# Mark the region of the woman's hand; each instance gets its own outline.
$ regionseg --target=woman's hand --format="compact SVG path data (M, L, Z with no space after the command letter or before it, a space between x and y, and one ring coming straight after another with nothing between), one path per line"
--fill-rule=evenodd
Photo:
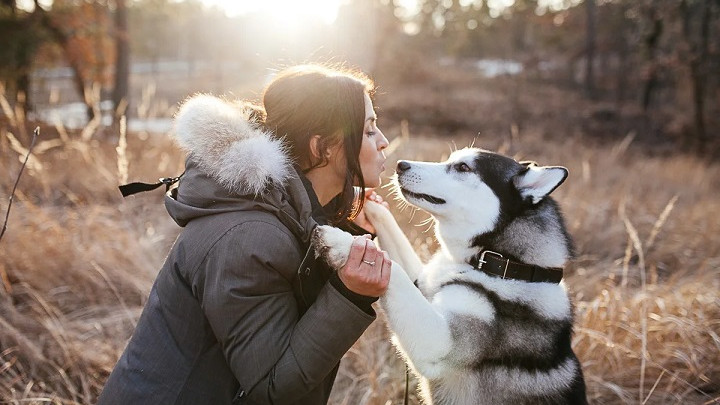
M364 207L353 221L357 225L366 230L374 234L376 233L376 229L372 223L368 218L365 211L365 207ZM365 205L369 202L367 201L374 202L381 205L387 209L389 209L388 203L379 195L372 189L367 189L365 192Z
M384 294L387 288L389 282L392 262L386 252L378 249L368 235L356 237L354 240L346 263L338 272L338 276L345 286L351 291L361 295L373 297L378 297Z

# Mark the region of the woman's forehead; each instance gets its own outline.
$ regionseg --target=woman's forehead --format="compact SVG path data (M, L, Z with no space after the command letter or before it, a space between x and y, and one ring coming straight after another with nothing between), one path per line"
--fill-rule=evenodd
M374 107L372 101L370 97L367 93L364 94L365 104L365 122L369 119L376 119L376 115L374 109Z

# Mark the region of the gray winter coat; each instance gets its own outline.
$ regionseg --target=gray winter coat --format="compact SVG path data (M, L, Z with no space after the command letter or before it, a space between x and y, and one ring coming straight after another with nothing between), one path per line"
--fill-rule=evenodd
M134 333L108 380L98 404L323 404L327 402L340 359L374 319L327 281L326 271L307 250L309 236L317 221L312 217L313 203L301 179L290 163L280 141L249 124L245 111L218 99L207 96L197 96L184 103L177 116L175 132L181 146L189 152L186 171L176 191L166 198L167 211L183 229L159 273Z

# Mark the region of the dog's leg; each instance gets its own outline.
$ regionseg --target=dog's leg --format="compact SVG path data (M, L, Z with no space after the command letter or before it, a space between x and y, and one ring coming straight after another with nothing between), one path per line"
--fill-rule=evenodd
M393 262L389 286L385 295L380 298L380 303L386 314L390 328L394 334L396 343L417 372L428 379L442 376L445 365L442 360L450 353L452 346L452 336L449 325L445 317L439 312L432 305L413 284L406 272L402 271L398 263Z
M422 269L423 265L411 244L388 209L372 201L366 201L364 205L365 214L370 221L375 226L381 248L386 251L395 262L399 263L406 272L412 281L416 281Z
M449 326L444 316L433 307L415 286L400 264L393 261L388 289L380 301L387 315L388 321L402 350L420 374L431 378L436 375L440 375L443 364L440 360L451 351L452 337ZM334 269L338 269L345 264L354 238L349 234L339 229L328 226L318 226L313 234L312 243L318 256L323 256Z

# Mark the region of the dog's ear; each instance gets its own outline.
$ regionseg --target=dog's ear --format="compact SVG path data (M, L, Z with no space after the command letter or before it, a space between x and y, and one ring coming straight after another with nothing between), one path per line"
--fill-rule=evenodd
M513 183L524 199L530 198L533 204L536 204L562 184L568 176L568 169L558 166L537 166L534 164L528 164L525 169L518 174L513 179Z

